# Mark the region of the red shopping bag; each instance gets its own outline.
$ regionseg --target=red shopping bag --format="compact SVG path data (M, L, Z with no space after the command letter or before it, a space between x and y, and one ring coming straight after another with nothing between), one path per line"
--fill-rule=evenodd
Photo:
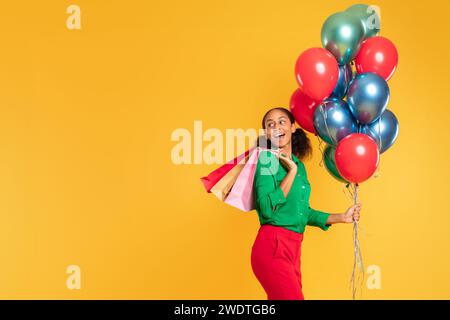
M251 148L232 160L231 160L215 170L208 174L207 176L200 178L207 192L211 193L211 188L224 176L239 163L243 159L248 156L250 152L254 151L254 147Z

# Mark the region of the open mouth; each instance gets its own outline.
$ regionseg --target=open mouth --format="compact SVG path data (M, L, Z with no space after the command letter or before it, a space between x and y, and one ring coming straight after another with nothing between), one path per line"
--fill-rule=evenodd
M275 133L274 136L276 138L280 138L285 136L285 133L279 132L277 133Z

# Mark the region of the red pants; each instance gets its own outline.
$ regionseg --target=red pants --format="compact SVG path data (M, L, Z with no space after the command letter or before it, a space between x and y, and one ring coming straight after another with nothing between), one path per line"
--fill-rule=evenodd
M301 244L304 235L281 227L267 224L261 226L254 243L252 247L251 258L251 263L254 274L266 292L268 300L303 300L300 266Z

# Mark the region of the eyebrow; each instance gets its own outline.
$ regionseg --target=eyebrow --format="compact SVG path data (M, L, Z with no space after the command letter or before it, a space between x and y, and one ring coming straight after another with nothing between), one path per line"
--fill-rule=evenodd
M281 116L277 119L283 119L281 118L287 119L287 117L283 115L284 116ZM270 118L266 120L266 122L273 121L274 121L274 120Z

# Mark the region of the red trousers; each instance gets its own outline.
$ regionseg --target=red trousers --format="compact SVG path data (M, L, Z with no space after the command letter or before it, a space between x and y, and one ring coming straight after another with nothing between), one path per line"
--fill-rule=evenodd
M254 243L252 247L251 258L252 269L256 277L266 292L268 300L303 300L300 265L301 245L304 235L278 226L266 224L260 227Z

